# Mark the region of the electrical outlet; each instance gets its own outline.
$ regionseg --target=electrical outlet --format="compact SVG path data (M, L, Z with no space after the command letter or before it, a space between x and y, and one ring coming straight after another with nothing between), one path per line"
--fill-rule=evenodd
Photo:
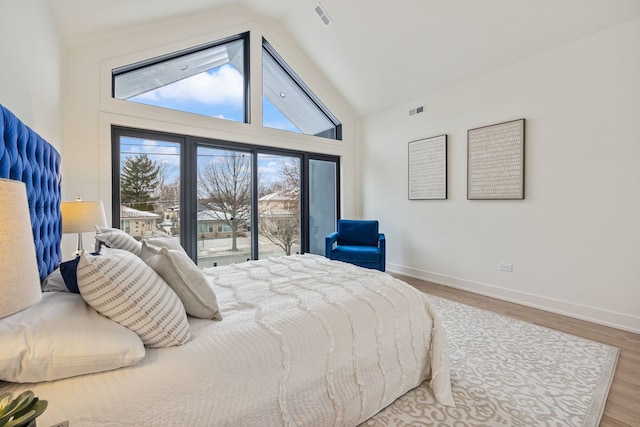
M499 263L499 269L500 271L509 272L513 272L513 265L509 263Z
M51 427L69 427L69 420L52 425Z

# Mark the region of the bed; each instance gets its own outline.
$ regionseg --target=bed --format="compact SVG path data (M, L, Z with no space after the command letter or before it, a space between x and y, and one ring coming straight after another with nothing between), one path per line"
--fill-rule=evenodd
M4 151L0 153L0 175L29 183L36 174L38 183L28 188L30 204L47 203L47 207L35 206L32 217L41 277L48 286L71 273L80 291L45 292L40 303L0 321L0 392L30 390L50 403L37 425L48 427L68 420L70 426L357 426L427 379L438 402L452 406L446 334L426 295L388 274L309 254L277 257L194 272L180 249L173 247L161 233L133 248L123 244L106 244L110 236L119 236L116 229L97 230L96 238L106 246L99 255L84 254L77 260L60 262L60 182L58 153L2 106ZM121 276L144 278L130 283L126 289L163 289L157 298L168 306L162 320L180 313L162 332L172 331L168 339L117 317L101 305L101 291L108 269L119 269ZM162 269L174 264L188 273L169 278ZM17 164L28 164L28 173L21 169ZM183 288L172 286L180 278Z

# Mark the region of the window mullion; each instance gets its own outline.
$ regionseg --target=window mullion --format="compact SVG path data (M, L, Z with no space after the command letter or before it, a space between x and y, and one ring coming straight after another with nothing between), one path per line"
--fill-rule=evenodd
M182 161L182 178L181 199L183 210L180 215L181 235L181 242L187 253L194 262L197 262L197 241L196 237L197 227L197 154L196 145L192 137L186 137L183 149Z
M251 211L252 212L251 219L251 239L252 243L251 258L255 260L259 258L259 246L258 237L259 230L258 225L259 219L258 200L259 196L258 191L258 156L256 150L251 150L252 162L252 190L251 204L252 202Z

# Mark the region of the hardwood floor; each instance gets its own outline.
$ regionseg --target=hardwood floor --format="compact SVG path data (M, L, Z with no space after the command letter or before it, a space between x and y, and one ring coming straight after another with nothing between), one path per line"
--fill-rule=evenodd
M614 377L607 400L600 427L640 426L640 335L625 331L524 306L452 288L397 274L392 274L396 277L427 293L529 322L620 348L620 353Z

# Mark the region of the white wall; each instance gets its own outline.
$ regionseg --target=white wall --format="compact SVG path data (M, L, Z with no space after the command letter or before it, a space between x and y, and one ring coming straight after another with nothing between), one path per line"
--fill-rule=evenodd
M387 237L389 270L614 326L640 333L640 126L640 20L636 20L532 58L502 70L379 114L364 121L363 217L378 218ZM516 201L466 201L466 141L468 129L521 118L526 118L526 200ZM407 196L407 142L446 133L449 139L448 178L449 199L440 201L408 201ZM426 113L409 117L408 109L424 103ZM513 273L498 272L499 262L513 263Z
M61 81L62 61L62 51L61 42L47 0L32 0L28 1L0 0L0 75L0 103L9 109L22 121L61 151L62 147Z
M331 154L341 156L343 209L349 215L355 215L360 205L356 191L357 165L355 153L358 123L344 101L310 63L303 53L277 25L238 6L233 6L179 20L166 21L150 26L139 28L105 39L97 40L69 47L66 52L64 112L65 145L63 155L65 162L63 186L64 199L71 200L79 193L85 200L102 199L109 218L111 210L111 124L187 134L218 139ZM243 124L161 109L111 98L111 69L240 33L251 30L252 124ZM261 41L263 34L275 48L344 125L344 140L340 142L265 128L261 124ZM85 238L85 245L90 243L90 236Z

